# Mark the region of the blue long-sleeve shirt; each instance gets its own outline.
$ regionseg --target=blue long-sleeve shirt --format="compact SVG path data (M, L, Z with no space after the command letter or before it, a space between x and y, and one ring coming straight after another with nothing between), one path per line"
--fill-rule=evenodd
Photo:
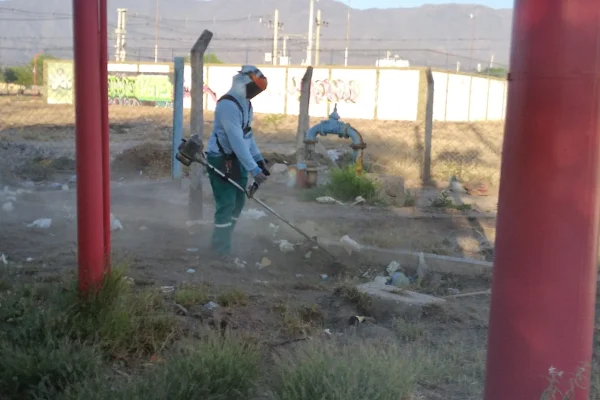
M264 160L256 144L252 130L244 136L243 127L248 121L248 126L251 126L253 114L248 100L232 93L228 93L236 98L242 107L243 113L235 102L226 99L217 103L214 116L213 130L207 145L207 153L212 156L218 156L223 154L218 149L216 138L218 137L220 143L224 151L228 154L235 153L241 164L254 176L261 172L260 166L259 168L256 162Z

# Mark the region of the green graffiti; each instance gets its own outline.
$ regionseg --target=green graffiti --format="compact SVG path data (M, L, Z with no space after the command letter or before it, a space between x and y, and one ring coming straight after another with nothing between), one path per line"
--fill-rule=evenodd
M150 102L168 102L172 101L173 91L173 87L168 75L144 75L126 76L111 75L108 79L108 96L112 99L135 99L139 101Z

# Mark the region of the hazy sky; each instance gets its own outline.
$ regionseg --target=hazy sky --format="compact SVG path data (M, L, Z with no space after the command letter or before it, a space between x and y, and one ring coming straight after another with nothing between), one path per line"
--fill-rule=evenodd
M352 8L359 8L363 9L368 8L406 7L412 7L419 6L423 4L445 4L449 3L476 4L485 5L494 8L512 8L515 0L350 0ZM339 0L347 4L347 0Z

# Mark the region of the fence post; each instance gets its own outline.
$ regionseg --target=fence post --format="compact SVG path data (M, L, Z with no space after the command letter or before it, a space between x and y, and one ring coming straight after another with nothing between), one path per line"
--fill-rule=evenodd
M296 141L296 150L297 164L304 163L305 159L304 142L305 135L309 128L310 122L309 110L313 69L312 67L308 67L301 81L301 92L299 104L299 110L298 127Z
M432 142L433 116L434 94L434 81L431 68L428 68L426 72L427 90L425 120L424 154L423 161L422 179L424 184L430 183L432 179L431 176L431 164Z
M204 62L203 60L204 54L212 38L213 33L205 29L194 45L191 51L191 75L192 79L191 90L191 105L190 126L192 135L197 135L202 140L204 139L203 132L203 91L204 79L203 74ZM202 183L203 167L195 162L192 166L189 197L189 216L190 220L198 220L203 218L203 198Z
M174 62L174 90L173 113L173 125L172 148L171 173L173 179L181 179L181 163L176 158L177 151L183 135L183 107L184 85L184 57L175 57Z

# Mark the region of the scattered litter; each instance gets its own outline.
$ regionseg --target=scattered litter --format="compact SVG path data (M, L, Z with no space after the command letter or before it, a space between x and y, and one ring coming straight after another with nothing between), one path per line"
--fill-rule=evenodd
M200 250L197 248L187 248L186 251L189 252L197 252Z
M349 318L349 322L348 320L350 326L355 326L359 325L365 321L365 317L363 316L353 316Z
M463 186L458 180L456 176L452 176L449 183L449 187L450 191L457 193L467 193L467 192Z
M330 330L331 329L326 329L323 331L326 335L331 336L332 334Z
M145 231L149 229L149 228L145 226L142 226L140 227L139 228L140 231Z
M363 197L359 196L358 195L355 199L354 203L351 204L354 206L360 204L366 203L366 201Z
M296 276L295 274L296 278L300 278L304 277L304 274L296 274Z
M53 182L48 185L50 189L55 190L60 190L62 186L63 185L57 182Z
M8 265L8 263L7 258L5 254L0 254L0 262L4 265Z
M279 226L272 223L269 224L269 228L272 232L274 238L278 232L280 227Z
M362 246L352 239L347 235L344 235L340 240L341 243L344 248L348 253L350 255L351 255L353 251L358 252L360 252Z
M272 265L272 263L270 259L266 257L263 257L260 263L259 262L260 268L263 268L268 267Z
M207 225L211 223L211 221L205 220L193 220L191 221L186 221L186 223L185 223L187 227L191 227L197 225Z
M191 268L187 270L187 273L192 274L196 272L195 269L191 269Z
M123 230L123 227L120 221L111 213L110 217L111 219L111 231L122 230Z
M382 276L377 276L374 278L374 282L379 285L387 285L388 283L388 277Z
M453 288L448 288L448 294L451 295L458 295L460 294L460 290Z
M268 281L264 281L262 280L256 279L254 282L258 284L268 285L269 283Z
M425 258L424 252L420 252L422 253L419 253L419 261L418 265L417 272L418 279L423 280L426 276L428 272L429 268L426 263Z
M2 210L5 212L12 212L14 209L13 203L11 202L7 202L2 205Z
M338 159L340 155L340 153L339 151L334 149L327 150L327 152L330 159L334 162L336 162Z
M34 259L30 257L28 257L27 259L26 257L26 262L28 262L29 263L34 261Z
M321 196L323 197L319 197L315 200L319 203L324 204L337 204L341 205L345 204L341 202L332 197L328 196Z
M135 282L133 278L125 276L124 278L123 276L123 279L127 284L131 285L135 285Z
M162 286L160 289L162 293L168 293L176 291L174 286Z
M289 253L294 251L294 244L293 244L286 240L281 240L279 243L279 248L281 252L285 253Z
M61 187L62 192L63 191L67 191L69 190L69 186L67 184L63 184Z
M69 183L76 183L77 179L76 175L72 175L69 180Z
M32 223L26 226L30 227L33 227L41 229L47 229L51 227L52 223L52 219L50 218L41 218L43 219L38 219L36 220Z
M322 280L327 281L328 279L328 275L326 274L322 274L320 275Z
M265 212L261 210L253 209L248 209L250 210L246 210L242 211L241 216L242 218L252 220L258 220L262 218L267 216Z
M391 276L401 268L401 266L399 262L395 261L391 261L388 265L386 269L389 275Z
M211 301L203 306L203 308L210 311L219 308L219 305L216 303Z
M312 255L312 251L308 251L304 256L305 259L308 260L310 259Z
M391 283L393 286L402 288L403 287L407 287L411 284L410 280L406 275L401 272L398 271L393 274Z
M240 258L235 258L234 260L234 264L239 268L246 268L246 262L239 259Z

